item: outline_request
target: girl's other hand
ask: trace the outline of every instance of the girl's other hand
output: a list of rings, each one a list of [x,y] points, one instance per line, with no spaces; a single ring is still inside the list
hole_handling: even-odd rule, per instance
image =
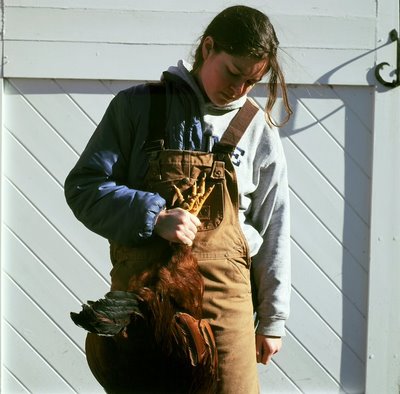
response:
[[[256,334],[256,350],[257,362],[267,365],[270,361],[272,357],[275,353],[279,352],[282,346],[282,341],[281,337],[272,337]]]

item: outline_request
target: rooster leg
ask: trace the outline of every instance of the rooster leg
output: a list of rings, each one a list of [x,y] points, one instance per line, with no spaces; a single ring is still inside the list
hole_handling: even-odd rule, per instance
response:
[[[198,194],[200,195],[204,195],[205,191],[205,185],[206,175],[207,174],[203,173],[200,184],[200,190]]]
[[[173,185],[173,187],[175,190],[177,198],[178,203],[180,207],[187,210],[187,209],[189,206],[189,205],[185,200],[183,195],[179,188],[175,185]]]
[[[211,193],[215,185],[212,185],[202,194],[197,195],[194,204],[190,207],[189,212],[195,215],[196,216],[198,215],[200,211],[208,197]]]
[[[176,193],[178,202],[180,207],[184,209],[197,216],[214,187],[214,184],[206,189],[206,175],[204,172],[198,186],[197,181],[193,184],[191,193],[185,201],[185,199],[182,193],[177,186],[173,185]]]

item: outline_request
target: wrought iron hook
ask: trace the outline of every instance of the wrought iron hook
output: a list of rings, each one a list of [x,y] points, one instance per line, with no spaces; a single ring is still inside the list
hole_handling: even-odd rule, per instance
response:
[[[400,86],[400,39],[398,33],[396,29],[393,29],[389,34],[390,39],[392,42],[395,41],[397,42],[397,67],[395,71],[395,78],[392,82],[388,82],[383,79],[380,74],[380,70],[385,66],[389,66],[389,63],[385,62],[383,62],[377,65],[375,69],[375,76],[378,81],[383,85],[387,87],[393,88],[399,86]]]

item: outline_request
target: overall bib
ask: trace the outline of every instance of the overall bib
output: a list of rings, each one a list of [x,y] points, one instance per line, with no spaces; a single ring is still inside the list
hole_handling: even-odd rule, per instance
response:
[[[238,217],[239,202],[238,189],[235,171],[230,158],[231,153],[253,117],[257,109],[248,101],[235,117],[212,153],[193,151],[163,150],[150,153],[148,170],[145,181],[146,190],[158,193],[167,200],[167,206],[173,206],[176,196],[172,185],[176,185],[183,193],[189,192],[194,182],[205,174],[207,187],[214,185],[213,191],[207,199],[198,216],[201,222],[191,251],[196,256],[205,286],[202,318],[209,322],[213,331],[218,351],[219,378],[218,393],[229,394],[254,394],[259,392],[255,348],[255,338],[250,277],[250,258],[247,242],[242,232]],[[111,272],[111,290],[126,290],[130,278],[140,272],[160,256],[168,245],[161,238],[155,238],[154,242],[138,247],[128,247],[111,242],[110,251],[113,268]],[[93,334],[89,334],[86,350],[89,364],[97,379],[105,386],[96,372],[95,351],[90,339],[95,342]]]

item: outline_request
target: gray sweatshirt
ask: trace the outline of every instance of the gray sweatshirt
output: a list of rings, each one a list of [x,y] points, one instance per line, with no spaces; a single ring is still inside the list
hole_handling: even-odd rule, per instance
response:
[[[128,245],[134,245],[152,237],[155,222],[158,214],[165,207],[165,201],[160,195],[143,190],[141,181],[146,170],[146,154],[142,149],[148,126],[150,97],[145,85],[139,85],[121,92],[113,99],[82,154],[65,181],[65,195],[68,203],[77,218],[91,230],[104,237]],[[269,127],[265,121],[264,112],[259,110],[233,153],[232,160],[237,174],[240,202],[239,220],[252,254],[252,272],[257,291],[258,301],[257,311],[258,323],[257,332],[265,335],[284,336],[284,326],[289,310],[290,284],[290,259],[289,204],[286,163],[278,131]],[[194,100],[200,104],[199,118],[189,120],[190,133],[201,142],[201,132],[210,133],[218,139],[245,101],[246,96],[224,107],[217,107],[206,101],[196,82],[182,61],[175,67],[171,67],[168,71],[186,81],[195,93]],[[182,131],[179,127],[182,123],[182,98],[173,93],[167,97],[168,129],[173,138],[169,141],[171,149],[180,149]]]
[[[257,316],[258,322],[257,333],[272,336],[283,336],[285,321],[289,314],[290,291],[291,287],[290,276],[290,221],[289,194],[286,161],[278,130],[268,126],[263,111],[259,110],[240,141],[232,157],[238,181],[239,195],[239,217],[241,226],[249,245],[252,257],[252,267],[258,298]],[[205,99],[197,84],[189,72],[190,67],[181,60],[176,67],[171,67],[167,70],[185,80],[197,94],[204,117],[204,129],[215,137],[220,138],[239,108],[243,105],[247,97],[243,97],[223,107],[217,107]]]

